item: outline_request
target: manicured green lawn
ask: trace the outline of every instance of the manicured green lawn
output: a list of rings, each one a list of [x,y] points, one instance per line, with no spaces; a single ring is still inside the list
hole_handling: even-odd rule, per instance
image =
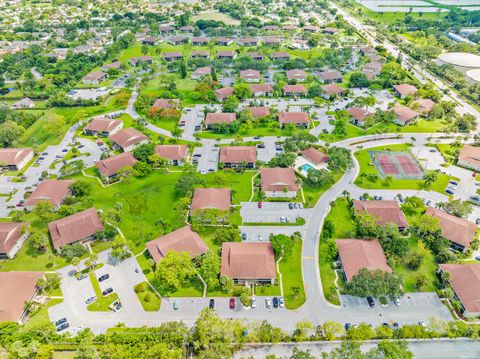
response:
[[[344,197],[340,197],[335,200],[335,204],[332,208],[327,217],[327,219],[331,220],[334,224],[335,232],[333,238],[340,239],[346,239],[348,233],[354,232],[356,225],[351,211],[350,211],[348,199]]]
[[[369,181],[367,177],[362,179],[361,174],[369,175],[373,174],[380,175],[371,161],[368,151],[383,150],[389,149],[393,151],[406,151],[410,152],[410,147],[406,144],[400,144],[396,145],[383,146],[356,151],[355,156],[360,165],[360,174],[355,181],[355,184],[362,188],[369,189],[404,189],[417,190],[423,188],[425,180],[403,179],[394,179],[389,183],[380,178],[375,182]],[[444,174],[439,174],[436,182],[431,184],[431,189],[443,194],[447,185],[449,180],[455,178]]]
[[[134,287],[135,290],[136,288],[140,286],[144,286],[145,290],[144,292],[137,292],[136,290],[136,293],[145,311],[157,311],[160,309],[161,303],[161,297],[160,299],[156,293],[155,293],[147,282],[143,282]]]
[[[233,138],[240,136],[243,137],[268,136],[290,136],[297,133],[302,132],[296,129],[292,131],[288,131],[280,128],[272,128],[267,125],[263,124],[258,124],[260,125],[255,125],[251,128],[245,131],[240,131],[234,134],[222,134],[216,133],[209,131],[204,131],[199,134],[200,138],[212,139]]]
[[[431,291],[435,291],[436,273],[438,266],[435,260],[435,258],[431,251],[424,246],[422,241],[415,236],[413,234],[409,239],[409,247],[411,251],[418,253],[422,256],[423,262],[417,270],[412,270],[408,268],[406,264],[402,264],[395,267],[394,271],[402,276],[403,281],[403,285],[405,292]],[[421,288],[417,288],[415,285],[416,279],[420,275],[425,276],[427,284]]]
[[[286,308],[291,309],[299,308],[305,302],[306,298],[303,281],[302,272],[302,241],[298,240],[294,245],[292,253],[290,257],[284,258],[279,262],[280,272],[282,273],[283,287]],[[293,290],[296,286],[299,290],[299,294],[295,297],[293,295]]]
[[[43,306],[40,310],[30,317],[26,323],[23,328],[26,330],[30,330],[39,327],[43,328],[45,324],[49,323],[53,329],[53,323],[51,323],[48,314],[48,308],[61,303],[64,299],[50,299],[47,304]]]
[[[302,188],[304,193],[305,201],[305,207],[314,207],[321,195],[329,189],[333,185],[326,184],[318,188],[311,187],[307,183],[303,183]],[[333,178],[335,183],[343,176],[343,172],[339,171],[332,172]]]
[[[103,296],[100,286],[94,272],[90,272],[89,277],[95,292],[97,299],[96,301],[88,305],[87,308],[90,311],[109,311],[109,307],[114,301],[118,299],[118,295],[114,292],[106,296]]]
[[[331,261],[327,261],[324,257],[323,253],[327,251],[329,247],[328,242],[334,242],[333,238],[328,240],[321,239],[319,246],[319,263],[322,286],[325,298],[331,303],[336,305],[340,304],[336,286],[335,284],[336,276],[334,269],[333,270]]]
[[[255,294],[258,296],[280,296],[281,294],[280,287],[277,279],[277,284],[273,285],[259,285],[255,287]]]

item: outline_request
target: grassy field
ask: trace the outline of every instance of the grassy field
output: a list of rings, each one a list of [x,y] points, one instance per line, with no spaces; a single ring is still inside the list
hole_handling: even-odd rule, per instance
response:
[[[155,292],[150,286],[147,282],[142,282],[134,287],[136,293],[145,311],[159,311],[161,304],[161,300]],[[141,292],[136,291],[138,290],[136,289],[142,286],[145,288],[145,291]]]
[[[363,129],[348,122],[345,127],[346,131],[345,135],[338,135],[333,133],[325,134],[323,133],[319,135],[319,139],[328,142],[335,142],[351,138],[380,133],[431,133],[444,131],[443,130],[445,126],[445,122],[441,120],[430,121],[428,120],[420,120],[412,124],[402,127],[391,124],[378,124],[367,129]]]
[[[326,184],[319,188],[315,188],[310,186],[305,182],[302,186],[305,198],[305,207],[313,207],[317,202],[321,195],[327,191],[332,185]],[[339,171],[334,171],[330,173],[332,173],[335,184],[343,175],[343,172]]]
[[[284,258],[280,261],[279,265],[282,275],[285,304],[286,308],[291,309],[299,308],[305,302],[306,298],[303,281],[302,272],[302,242],[300,239],[293,247],[292,255],[288,258]],[[293,288],[299,288],[299,293],[295,298],[293,295]]]
[[[220,134],[209,131],[204,131],[200,133],[200,138],[212,139],[233,138],[239,136],[243,137],[266,136],[290,136],[301,131],[294,129],[293,131],[289,131],[279,128],[272,128],[265,124],[259,124],[245,131],[241,131],[241,129],[238,133],[230,134]]]
[[[176,172],[166,174],[155,172],[143,178],[132,178],[105,188],[101,187],[96,179],[79,176],[75,177],[89,182],[93,185],[92,198],[94,206],[98,209],[107,210],[116,207],[120,208],[119,212],[122,219],[118,225],[126,237],[134,243],[134,252],[138,253],[142,251],[146,242],[155,238],[163,233],[159,225],[160,220],[175,229],[184,225],[180,220],[177,213],[174,209],[176,204],[181,198],[175,191],[175,185],[182,173]],[[233,203],[238,204],[249,199],[251,194],[251,179],[255,172],[246,172],[239,174],[232,171],[224,171],[216,173],[212,173],[202,176],[206,183],[206,187],[228,187],[234,189]],[[141,200],[142,206],[136,205]]]
[[[375,182],[369,181],[367,178],[363,179],[359,176],[362,174],[368,175],[379,174],[375,167],[371,161],[368,151],[383,150],[389,149],[393,151],[406,151],[410,152],[410,147],[406,144],[395,145],[383,146],[361,150],[354,154],[360,165],[360,174],[355,181],[355,184],[362,188],[369,189],[404,189],[417,190],[423,188],[425,180],[399,179],[393,179],[389,184],[382,179]],[[431,185],[431,189],[440,193],[443,193],[448,184],[449,180],[454,178],[444,174],[439,174],[436,182]]]
[[[114,301],[118,299],[118,295],[114,292],[106,296],[103,296],[102,291],[99,284],[94,272],[90,272],[89,277],[95,292],[97,299],[96,301],[88,305],[87,308],[90,311],[109,311],[109,307]]]
[[[335,239],[344,239],[351,233],[355,231],[355,222],[349,208],[348,200],[345,198],[337,198],[333,207],[326,218],[333,222],[335,228],[335,232],[333,238],[328,240],[322,239],[320,240],[319,251],[319,264],[323,291],[326,298],[328,300],[333,304],[339,305],[340,304],[335,284],[336,279],[336,275],[331,262],[325,258],[324,253],[327,253],[329,246],[333,243]]]

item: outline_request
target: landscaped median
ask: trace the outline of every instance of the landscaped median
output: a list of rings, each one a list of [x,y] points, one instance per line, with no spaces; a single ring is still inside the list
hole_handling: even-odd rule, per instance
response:
[[[161,304],[161,298],[157,294],[150,286],[147,282],[143,282],[138,284],[133,288],[142,305],[145,311],[159,311]]]
[[[110,311],[109,306],[116,300],[118,300],[118,295],[114,292],[106,296],[103,296],[102,291],[99,284],[94,272],[90,272],[89,275],[90,280],[94,289],[97,300],[87,306],[88,311]]]

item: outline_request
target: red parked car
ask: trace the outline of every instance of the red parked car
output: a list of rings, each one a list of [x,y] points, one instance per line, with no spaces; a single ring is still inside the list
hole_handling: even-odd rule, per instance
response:
[[[476,172],[473,172],[472,175],[472,177],[476,177],[477,173],[476,175]]]
[[[262,208],[262,202],[258,202],[258,208]]]
[[[230,298],[229,305],[230,309],[235,309],[235,300],[234,298]]]

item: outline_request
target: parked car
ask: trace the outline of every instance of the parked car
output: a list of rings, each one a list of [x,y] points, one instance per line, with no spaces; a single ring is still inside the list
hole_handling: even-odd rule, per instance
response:
[[[453,191],[450,189],[448,188],[444,191],[448,194],[453,195]]]
[[[61,318],[63,319],[60,319],[55,322],[55,326],[59,326],[67,322],[67,319],[65,318]]]
[[[263,144],[259,144],[258,143],[257,148],[265,148],[266,147],[265,144],[261,143]]]
[[[419,320],[418,325],[422,327],[426,327],[426,323],[424,321],[420,321]]]
[[[109,279],[109,274],[105,274],[101,276],[97,279],[99,280],[97,281],[102,282],[108,279]]]
[[[279,306],[279,301],[277,297],[273,297],[273,306],[274,308],[278,308]]]
[[[345,330],[349,330],[352,326],[351,323],[349,323],[347,322],[344,327],[345,327]]]
[[[77,280],[82,280],[88,277],[89,276],[85,273],[81,273],[77,278]]]
[[[475,223],[478,225],[480,225],[480,218],[476,218]]]
[[[113,288],[112,287],[110,287],[106,289],[101,293],[105,296],[113,292]]]
[[[279,297],[279,307],[282,308],[284,307],[284,299],[283,297]]]
[[[272,305],[271,303],[271,299],[267,297],[265,300],[265,304],[267,309],[270,309]]]
[[[368,298],[367,296],[367,301],[369,306],[372,308],[376,305],[375,304],[373,298],[369,296]]]
[[[429,150],[429,152],[434,153],[436,153],[436,150],[432,148],[432,149]]]
[[[472,177],[476,177],[477,173],[476,175],[476,172],[473,172],[472,175]]]
[[[242,240],[246,240],[247,239],[247,235],[244,231],[242,234]]]
[[[235,309],[235,298],[231,297],[233,298],[230,298],[229,304],[229,308],[231,309]]]
[[[258,202],[258,208],[262,208],[262,202]]]
[[[209,302],[209,307],[210,309],[214,309],[215,305],[215,301],[214,299],[210,299]]]
[[[397,298],[395,299],[394,300],[395,305],[400,306],[400,300]]]
[[[289,205],[288,203],[289,209],[293,209],[294,208],[294,204],[293,203],[289,203]]]
[[[64,153],[69,151],[67,150],[69,149],[62,149],[62,153],[63,151]]]
[[[453,180],[450,180],[449,183],[453,185],[458,186],[458,182]]]
[[[57,329],[57,333],[58,332],[62,331],[69,327],[69,323],[65,323],[61,325],[56,328]]]
[[[120,311],[123,307],[119,300],[115,300],[109,307],[112,311],[116,312]]]
[[[173,302],[173,308],[174,310],[178,310],[179,308],[179,304],[178,300],[175,299]]]
[[[98,299],[96,298],[98,297],[94,296],[89,298],[84,302],[88,305],[92,303]]]
[[[252,296],[250,305],[252,309],[255,309],[256,307],[256,299],[257,298],[253,297]]]
[[[392,326],[394,330],[395,329],[398,329],[400,326],[398,322],[394,322]]]
[[[18,207],[22,207],[25,201],[26,200],[21,200],[15,205]]]

